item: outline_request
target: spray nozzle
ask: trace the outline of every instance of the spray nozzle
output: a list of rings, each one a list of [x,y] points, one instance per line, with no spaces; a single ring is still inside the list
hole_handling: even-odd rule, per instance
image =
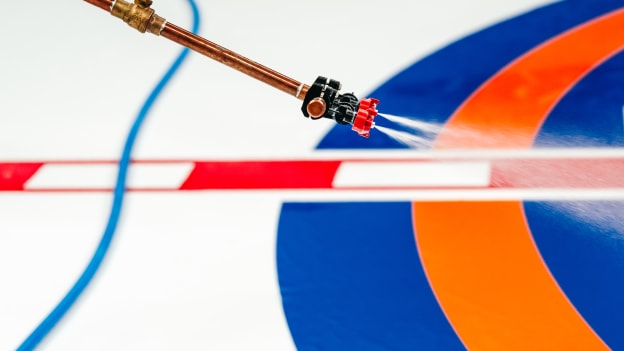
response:
[[[356,131],[360,135],[367,138],[369,137],[370,131],[374,126],[374,119],[378,112],[376,107],[380,100],[373,98],[368,98],[366,99],[362,99],[360,102],[357,113],[352,125],[352,130]]]
[[[341,83],[332,79],[319,76],[307,92],[303,101],[302,110],[304,116],[314,119],[319,119],[323,117],[335,120],[338,124],[347,124],[352,125],[352,130],[356,131],[360,136],[368,137],[370,130],[374,125],[374,119],[377,114],[376,106],[380,102],[377,99],[371,98],[359,100],[353,93],[348,93],[340,94]]]

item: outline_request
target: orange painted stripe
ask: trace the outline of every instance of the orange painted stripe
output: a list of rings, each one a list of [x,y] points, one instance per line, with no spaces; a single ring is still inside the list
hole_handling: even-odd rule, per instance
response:
[[[436,141],[435,148],[527,148],[531,146],[545,117],[570,88],[596,66],[622,49],[624,45],[624,36],[619,34],[624,27],[624,11],[620,10],[575,28],[539,46],[513,62],[498,73],[477,90],[453,115]]]
[[[579,314],[561,290],[544,263],[527,226],[521,201],[502,202],[429,202],[413,203],[414,230],[422,262],[430,283],[446,316],[467,348],[473,350],[602,350],[608,348]],[[624,47],[624,36],[616,35],[624,26],[624,11],[620,10],[586,23],[546,42],[507,66],[474,93],[453,115],[435,144],[435,148],[529,148],[549,112],[567,91],[593,68]]]
[[[522,203],[514,201],[504,202],[462,202],[446,203],[442,202],[414,203],[413,210],[415,228],[421,258],[436,296],[447,317],[465,346],[470,350],[601,350],[608,349],[572,307],[551,276],[535,247],[522,214]]]

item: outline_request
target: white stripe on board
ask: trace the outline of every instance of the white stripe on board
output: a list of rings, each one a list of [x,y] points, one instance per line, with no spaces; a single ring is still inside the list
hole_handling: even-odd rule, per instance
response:
[[[48,190],[61,189],[110,189],[114,187],[117,174],[117,164],[46,164],[26,182],[25,189],[30,190],[44,189]],[[170,163],[136,164],[131,165],[128,173],[127,188],[138,189],[178,189],[187,178],[195,165],[192,162],[186,163]]]
[[[389,161],[371,162],[346,161],[342,163],[338,169],[333,184],[334,188],[373,187],[484,187],[490,185],[490,163],[486,161],[424,162],[393,162]]]

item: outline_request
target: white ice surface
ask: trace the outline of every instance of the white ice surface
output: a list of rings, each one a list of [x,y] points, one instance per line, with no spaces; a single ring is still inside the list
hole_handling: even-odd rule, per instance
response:
[[[75,307],[42,346],[41,350],[294,350],[281,305],[275,265],[275,238],[282,193],[242,192],[138,193],[129,194],[116,239],[98,277]],[[118,20],[81,0],[32,2],[16,1],[5,4],[0,12],[0,45],[3,54],[0,69],[0,161],[51,160],[117,160],[128,128],[145,97],[180,49],[165,39],[137,33]],[[362,96],[419,58],[467,34],[546,2],[542,1],[456,0],[424,1],[392,0],[378,1],[198,1],[203,21],[201,35],[308,84],[319,74],[341,80],[345,89]],[[331,121],[311,121],[301,117],[299,101],[199,55],[193,55],[158,102],[140,135],[134,157],[141,159],[173,159],[305,157],[333,125]],[[111,199],[110,194],[67,194],[0,193],[0,350],[14,349],[64,294],[86,264],[104,229]],[[183,0],[154,1],[159,14],[184,28],[190,25],[190,11]],[[328,40],[327,31],[347,39]]]

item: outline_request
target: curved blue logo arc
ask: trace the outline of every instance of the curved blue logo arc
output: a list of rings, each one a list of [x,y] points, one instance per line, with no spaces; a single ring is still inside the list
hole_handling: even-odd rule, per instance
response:
[[[299,350],[452,350],[465,348],[437,302],[422,267],[414,238],[411,207],[409,202],[355,202],[310,203],[284,203],[279,222],[277,248],[277,265],[284,310],[293,338]],[[573,27],[624,6],[624,1],[599,1],[574,0],[554,3],[498,24],[466,37],[422,59],[389,80],[369,95],[381,100],[380,110],[385,113],[416,118],[426,121],[444,123],[460,105],[485,81],[511,61],[543,42]],[[624,324],[624,275],[620,275],[624,254],[624,203],[620,201],[525,201],[524,208],[527,222],[542,257],[563,291],[586,321],[610,348],[624,349],[624,338],[617,327]],[[624,101],[624,54],[619,54],[600,65],[570,90],[549,115],[534,143],[534,147],[624,147],[624,126],[622,112]],[[346,128],[338,126],[330,131],[319,144],[318,149],[394,149],[407,147],[373,129],[370,139],[360,138]]]

